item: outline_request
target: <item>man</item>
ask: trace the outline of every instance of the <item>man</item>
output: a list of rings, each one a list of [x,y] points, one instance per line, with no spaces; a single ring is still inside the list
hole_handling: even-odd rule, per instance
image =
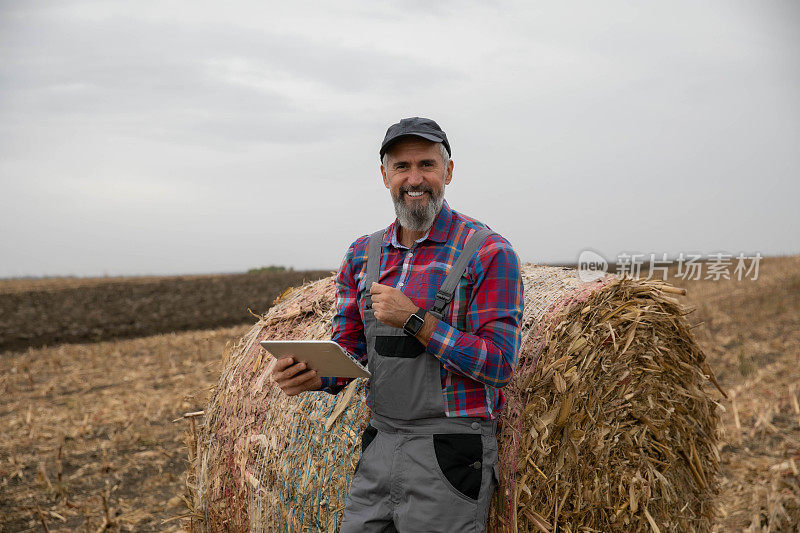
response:
[[[332,338],[363,363],[367,363],[371,372],[368,395],[372,416],[362,436],[362,455],[353,478],[342,522],[341,532],[404,531],[485,531],[490,500],[497,483],[496,417],[504,402],[502,389],[510,380],[517,362],[523,299],[518,257],[508,241],[477,221],[450,209],[444,198],[444,187],[452,181],[454,165],[447,136],[433,120],[416,117],[405,119],[389,127],[379,152],[384,185],[390,191],[397,218],[387,229],[358,238],[349,248],[336,277],[336,296]],[[337,394],[350,380],[338,378],[320,378],[301,364],[284,358],[276,363],[273,378],[287,395],[318,389]]]

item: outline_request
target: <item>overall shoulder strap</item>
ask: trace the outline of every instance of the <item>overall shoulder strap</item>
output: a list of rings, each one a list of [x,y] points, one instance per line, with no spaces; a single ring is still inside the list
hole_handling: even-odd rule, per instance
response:
[[[381,255],[381,248],[385,229],[381,229],[370,235],[368,243],[368,249],[365,284],[365,297],[367,298],[366,307],[371,309],[371,297],[369,289],[372,283],[379,281],[379,274]]]
[[[471,258],[483,242],[493,231],[487,228],[483,228],[474,232],[466,242],[461,252],[446,278],[440,287],[436,295],[434,304],[431,312],[439,318],[443,316],[444,309],[450,302],[454,296],[457,285],[467,266]]]

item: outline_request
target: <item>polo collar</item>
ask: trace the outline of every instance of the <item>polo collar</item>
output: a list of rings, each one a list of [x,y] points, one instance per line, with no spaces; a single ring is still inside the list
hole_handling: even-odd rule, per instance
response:
[[[453,213],[445,199],[441,208],[428,232],[415,242],[420,243],[427,239],[440,243],[446,242],[449,236],[453,218]],[[398,229],[400,225],[399,221],[397,219],[387,228],[388,230],[384,235],[384,245],[390,244],[398,248],[405,248],[399,241],[397,234]]]

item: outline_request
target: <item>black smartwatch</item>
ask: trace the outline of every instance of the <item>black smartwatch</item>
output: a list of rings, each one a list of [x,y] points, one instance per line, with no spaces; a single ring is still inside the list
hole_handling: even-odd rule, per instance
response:
[[[403,329],[405,333],[413,337],[415,337],[422,327],[424,323],[425,315],[427,314],[427,310],[418,308],[416,312],[410,315],[410,316],[403,325]]]

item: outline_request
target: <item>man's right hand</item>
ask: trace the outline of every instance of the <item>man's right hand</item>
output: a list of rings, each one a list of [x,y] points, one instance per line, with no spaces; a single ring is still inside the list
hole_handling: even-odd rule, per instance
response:
[[[278,358],[272,370],[272,378],[285,394],[289,396],[293,396],[305,391],[318,390],[322,387],[322,382],[314,370],[307,370],[305,362],[295,363],[292,357]]]

